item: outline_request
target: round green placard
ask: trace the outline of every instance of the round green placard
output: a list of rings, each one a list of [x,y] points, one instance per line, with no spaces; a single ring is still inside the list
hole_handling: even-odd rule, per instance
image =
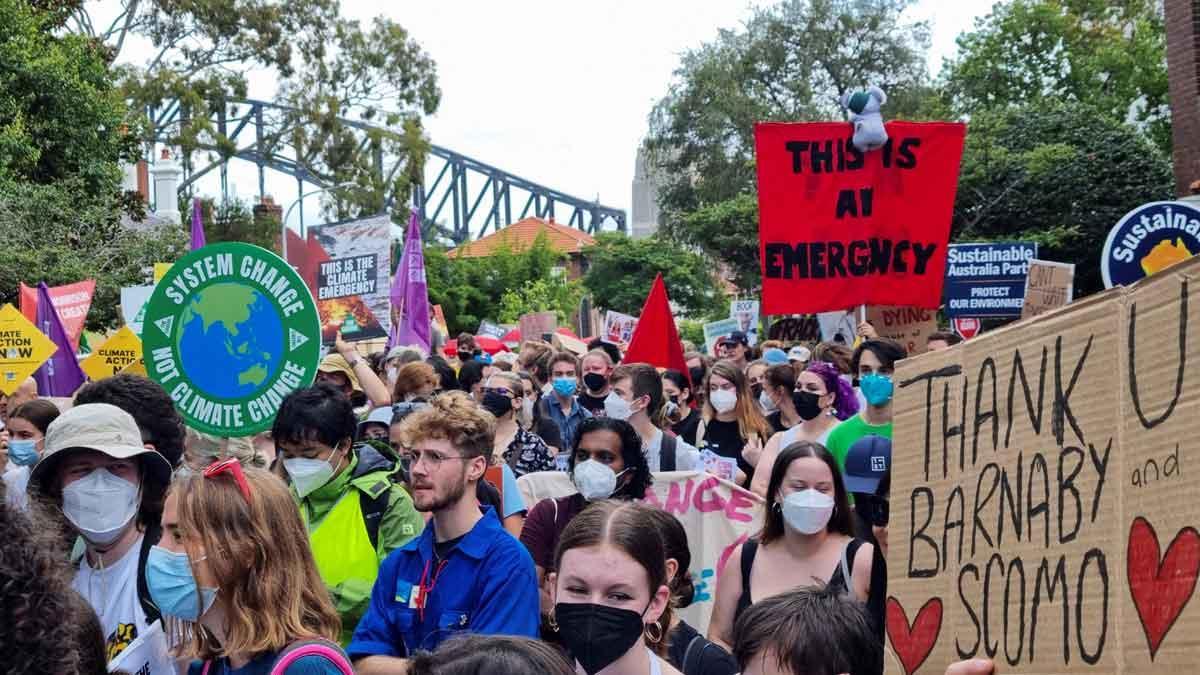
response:
[[[269,428],[285,395],[313,383],[320,355],[320,327],[316,305],[303,279],[283,259],[260,247],[228,241],[203,247],[180,258],[158,283],[145,308],[143,339],[144,362],[149,377],[164,387],[189,426],[214,435],[229,437],[250,435]]]

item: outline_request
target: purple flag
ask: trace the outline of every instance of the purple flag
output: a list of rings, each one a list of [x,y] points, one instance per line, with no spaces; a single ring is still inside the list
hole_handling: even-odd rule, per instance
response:
[[[193,202],[191,229],[191,237],[190,250],[195,250],[206,246],[206,240],[202,222],[201,205],[201,200],[194,197]]]
[[[60,318],[51,301],[47,285],[43,282],[38,285],[38,299],[35,326],[52,340],[58,349],[34,374],[40,396],[71,397],[87,378],[79,366],[74,349]]]
[[[419,345],[428,353],[430,349],[430,318],[427,287],[419,219],[414,210],[407,229],[404,249],[392,282],[390,297],[392,309],[392,319],[388,345],[389,349],[399,345]]]

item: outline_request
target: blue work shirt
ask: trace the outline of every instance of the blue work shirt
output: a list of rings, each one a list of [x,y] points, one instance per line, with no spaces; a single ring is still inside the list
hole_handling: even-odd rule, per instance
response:
[[[559,429],[562,446],[560,450],[567,451],[574,446],[576,432],[583,421],[594,416],[580,404],[576,396],[572,396],[572,402],[570,412],[565,416],[556,395],[552,392],[544,395],[542,399],[543,410],[548,412],[550,420],[554,422]]]
[[[434,557],[435,527],[432,520],[421,535],[389,554],[381,566],[373,588],[369,607],[357,626],[346,652],[353,658],[381,655],[404,658],[418,649],[432,650],[455,634],[468,633],[538,637],[539,621],[539,593],[533,560],[523,545],[503,529],[492,507],[483,506],[483,516],[447,555],[440,573],[432,578],[440,563]],[[423,575],[427,591],[421,591]],[[418,609],[424,595],[424,611]]]

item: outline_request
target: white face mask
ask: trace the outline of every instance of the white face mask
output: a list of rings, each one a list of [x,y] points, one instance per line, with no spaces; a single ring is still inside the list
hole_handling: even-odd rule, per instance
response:
[[[726,413],[734,409],[737,403],[737,394],[732,391],[721,389],[716,390],[709,393],[709,400],[715,410],[719,413]]]
[[[386,376],[388,382],[394,385],[398,374],[398,370],[395,366],[391,366],[386,369]]]
[[[334,474],[336,465],[330,464],[328,460],[304,458],[288,458],[283,460],[284,467],[299,497],[303,498],[328,482]],[[338,455],[335,450],[334,456]]]
[[[522,398],[521,411],[521,418],[527,425],[531,423],[533,415],[533,410],[534,402],[532,396],[526,396]]]
[[[835,502],[833,497],[812,488],[793,492],[783,499],[782,514],[785,521],[791,528],[801,533],[811,535],[819,532],[826,528],[834,510]]]
[[[611,496],[616,489],[616,485],[619,475],[606,465],[594,460],[589,459],[575,465],[573,480],[580,493],[586,500],[591,501],[605,499]]]
[[[608,394],[604,401],[605,416],[620,420],[627,420],[632,416],[633,412],[631,405],[613,391]]]
[[[139,486],[117,476],[103,468],[97,468],[83,478],[68,485],[63,489],[63,511],[69,520],[89,542],[102,546],[110,544],[118,539],[137,512],[139,504]]]
[[[778,411],[778,407],[774,401],[769,395],[765,389],[760,393],[759,400],[759,404],[765,414],[772,414]]]

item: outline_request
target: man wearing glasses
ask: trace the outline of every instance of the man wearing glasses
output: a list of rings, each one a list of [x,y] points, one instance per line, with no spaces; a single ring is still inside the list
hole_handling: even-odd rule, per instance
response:
[[[432,650],[447,639],[463,632],[538,637],[539,597],[533,562],[525,547],[504,530],[492,506],[479,507],[475,485],[482,479],[493,451],[494,419],[462,392],[447,392],[431,400],[430,406],[409,415],[398,429],[404,446],[411,450],[410,479],[415,508],[431,514],[429,525],[420,536],[391,554],[381,567],[366,614],[359,623],[347,651],[360,674],[405,672],[405,659],[418,649]]]
[[[354,444],[357,423],[350,400],[327,384],[294,391],[283,400],[272,429],[278,455],[307,528],[316,565],[331,594],[343,622],[342,644],[348,643],[355,625],[365,612],[380,565],[391,552],[414,538],[424,528],[424,519],[417,513],[407,492],[393,478],[399,467],[368,444]]]
[[[169,675],[175,672],[157,607],[152,602],[142,574],[149,549],[159,541],[162,504],[172,469],[166,458],[145,444],[133,416],[110,404],[96,403],[74,406],[51,423],[45,434],[45,453],[31,471],[29,489],[34,498],[60,508],[70,526],[82,539],[82,552],[73,586],[100,616],[109,668],[130,672]],[[125,651],[137,639],[142,647]]]

